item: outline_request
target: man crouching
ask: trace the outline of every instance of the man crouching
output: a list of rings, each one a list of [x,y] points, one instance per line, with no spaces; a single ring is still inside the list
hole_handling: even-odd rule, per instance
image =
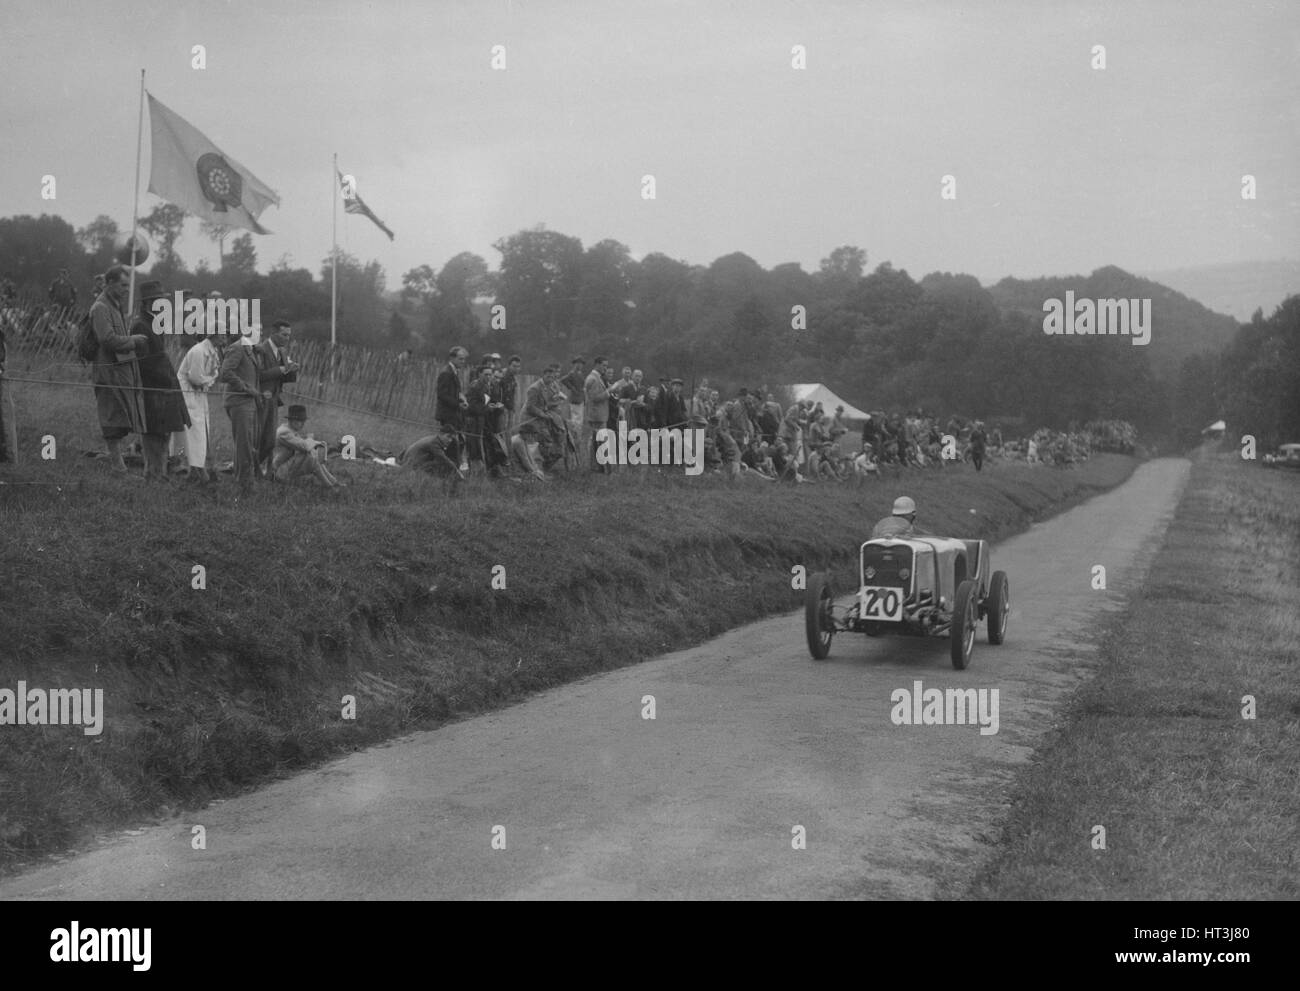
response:
[[[306,408],[301,405],[291,405],[288,409],[287,422],[280,424],[275,433],[275,445],[272,457],[272,472],[276,481],[288,483],[301,476],[313,476],[320,480],[328,489],[338,489],[341,483],[325,468],[326,444],[303,432],[306,419]]]
[[[467,479],[467,472],[458,465],[459,455],[457,433],[449,423],[440,423],[438,433],[420,438],[404,450],[397,461],[402,467],[461,480]]]

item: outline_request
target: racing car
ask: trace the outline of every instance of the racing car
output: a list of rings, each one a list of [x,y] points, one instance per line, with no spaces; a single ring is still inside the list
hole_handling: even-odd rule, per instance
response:
[[[874,636],[889,634],[949,637],[952,666],[961,671],[969,665],[979,620],[986,620],[988,643],[1003,644],[1010,605],[1008,577],[1004,571],[991,572],[987,541],[926,536],[869,539],[860,546],[858,591],[851,606],[837,606],[829,575],[824,572],[811,575],[805,593],[806,636],[812,658],[823,661],[829,654],[833,634],[848,631]]]

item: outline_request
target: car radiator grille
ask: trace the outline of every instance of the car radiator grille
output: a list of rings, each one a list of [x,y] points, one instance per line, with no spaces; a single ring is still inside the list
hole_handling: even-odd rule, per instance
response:
[[[893,548],[884,548],[877,546],[868,546],[864,551],[862,580],[865,585],[909,589],[911,585],[911,575],[913,567],[913,552],[909,546],[901,545]],[[870,578],[866,577],[867,568],[874,568],[875,574]],[[899,575],[904,569],[909,573],[907,579]]]

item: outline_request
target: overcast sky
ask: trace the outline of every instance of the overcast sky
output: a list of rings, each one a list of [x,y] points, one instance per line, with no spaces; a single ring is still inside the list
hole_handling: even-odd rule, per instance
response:
[[[498,268],[493,240],[540,223],[591,244],[606,237],[623,241],[637,258],[655,250],[697,264],[740,250],[767,267],[795,260],[811,271],[834,246],[850,243],[919,277],[932,270],[971,272],[982,279],[1080,273],[1111,263],[1133,271],[1300,256],[1300,2],[843,2],[789,0],[376,2],[168,0],[60,3],[5,0],[0,52],[0,215],[56,213],[78,227],[103,212],[130,227],[141,67],[148,90],[276,190],[283,200],[260,217],[273,234],[254,238],[263,271],[283,255],[316,273],[331,244],[332,153],[397,239],[392,243],[366,219],[339,213],[339,243],[352,254],[381,262],[394,289],[407,269],[470,249]],[[190,265],[217,252],[192,226],[178,248]],[[140,197],[142,215],[158,201],[148,192],[148,120]],[[1241,176],[1256,176],[1258,200],[1241,200]],[[57,201],[39,197],[44,174],[57,178]],[[956,177],[956,201],[939,197],[944,174]],[[491,69],[492,46],[505,45],[507,69]],[[191,48],[205,45],[207,68],[191,69]],[[1105,45],[1106,69],[1091,69],[1092,46]],[[790,67],[794,45],[806,46],[807,69]],[[640,196],[644,174],[656,177],[656,200]]]

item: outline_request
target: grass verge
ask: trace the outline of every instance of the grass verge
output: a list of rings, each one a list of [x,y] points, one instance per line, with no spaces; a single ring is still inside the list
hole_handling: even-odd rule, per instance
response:
[[[367,464],[333,462],[352,485],[337,499],[310,488],[268,487],[237,503],[230,484],[198,489],[153,487],[115,478],[76,454],[84,438],[60,435],[58,458],[43,462],[36,453],[40,411],[29,412],[24,459],[0,477],[0,687],[104,689],[104,732],[92,738],[73,726],[0,726],[0,870],[74,846],[100,831],[191,807],[393,736],[508,704],[541,689],[639,661],[802,603],[791,587],[791,567],[831,568],[847,588],[856,547],[900,493],[914,496],[929,530],[996,539],[1124,481],[1137,462],[1104,454],[1070,471],[999,464],[978,475],[968,466],[914,473],[865,486],[726,485],[717,477],[688,478],[678,472],[564,478],[552,483],[496,486],[477,478],[451,496],[434,480]],[[495,565],[504,567],[505,589],[492,588]],[[355,718],[344,718],[344,696],[355,697]],[[205,588],[196,588],[195,565],[203,567]]]
[[[1103,632],[1097,672],[1072,701],[1067,720],[1018,786],[999,852],[978,874],[966,896],[987,899],[1293,899],[1300,895],[1300,509],[1300,475],[1260,469],[1232,455],[1200,459],[1143,588]],[[1093,848],[1094,826],[1105,826],[1105,850]],[[1247,696],[1254,698],[1255,719],[1243,718]]]

